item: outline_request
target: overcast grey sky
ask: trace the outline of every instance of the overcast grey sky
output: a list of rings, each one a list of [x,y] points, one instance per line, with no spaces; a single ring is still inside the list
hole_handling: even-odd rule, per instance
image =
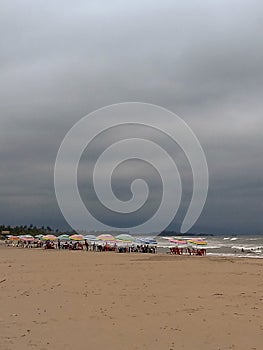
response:
[[[1,115],[0,142],[1,172],[0,223],[49,225],[53,227],[67,227],[56,202],[53,183],[53,168],[59,146],[66,133],[79,119],[95,109],[118,102],[137,101],[153,103],[169,109],[186,121],[196,134],[206,153],[210,176],[210,186],[207,202],[203,212],[192,231],[218,233],[263,233],[263,164],[262,159],[263,137],[263,45],[262,41],[263,25],[263,5],[261,1],[207,1],[143,1],[99,1],[61,1],[11,0],[1,2],[0,7],[0,101]],[[182,176],[189,177],[187,169]],[[85,177],[79,181],[85,186]],[[173,227],[177,227],[180,214]]]

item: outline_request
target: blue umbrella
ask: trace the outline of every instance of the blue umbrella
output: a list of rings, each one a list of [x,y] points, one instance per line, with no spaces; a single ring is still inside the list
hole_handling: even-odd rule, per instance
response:
[[[84,240],[91,241],[98,241],[98,238],[94,235],[85,235],[84,238]]]

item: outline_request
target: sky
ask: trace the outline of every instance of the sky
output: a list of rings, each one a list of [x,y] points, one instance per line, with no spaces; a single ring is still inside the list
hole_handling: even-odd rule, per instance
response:
[[[54,188],[54,165],[59,147],[68,130],[85,115],[107,105],[135,101],[161,106],[177,114],[189,125],[201,143],[206,156],[209,173],[209,191],[203,212],[190,231],[195,232],[257,234],[263,233],[263,164],[262,159],[263,137],[263,45],[262,41],[263,23],[263,5],[261,1],[218,1],[136,0],[132,2],[112,0],[59,1],[11,0],[0,3],[0,30],[2,34],[0,42],[0,159],[1,163],[0,182],[0,224],[13,225],[31,224],[64,229],[69,228],[57,204]],[[139,216],[146,217],[157,208],[160,201],[160,179],[154,169],[138,162],[129,165],[115,174],[112,185],[117,197],[128,201],[130,192],[127,187],[134,178],[150,176],[151,192],[148,202],[150,209]],[[90,178],[86,173],[104,146],[115,140],[116,134],[109,133],[104,141],[100,140],[83,153],[79,171],[79,189],[84,202],[92,210],[101,211],[90,189]],[[181,207],[169,228],[178,230],[189,202],[191,187],[190,169],[177,146],[174,150],[167,140],[164,144],[178,162],[185,189]],[[129,225],[137,220],[136,216],[119,219],[106,212],[100,215],[112,225]],[[152,130],[147,130],[148,137],[162,139]],[[136,129],[134,133],[140,136],[145,131]],[[106,173],[110,164],[104,164]],[[119,135],[125,136],[124,130]]]

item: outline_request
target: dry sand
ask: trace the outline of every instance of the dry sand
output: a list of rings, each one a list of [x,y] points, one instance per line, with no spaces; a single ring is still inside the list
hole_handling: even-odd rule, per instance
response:
[[[155,349],[220,350],[229,349],[242,350],[263,349],[263,322],[262,309],[263,299],[262,260],[182,257],[158,255],[103,253],[64,251],[47,251],[34,249],[0,248],[0,350],[14,350],[35,349],[39,350],[126,349]]]

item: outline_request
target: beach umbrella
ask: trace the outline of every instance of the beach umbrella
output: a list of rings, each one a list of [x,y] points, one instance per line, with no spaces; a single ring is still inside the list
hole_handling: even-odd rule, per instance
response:
[[[172,239],[176,239],[172,237],[158,237],[164,240],[169,240],[170,241]]]
[[[189,244],[187,240],[179,239],[172,239],[171,238],[170,243],[175,244],[177,248],[182,248],[182,249],[190,247],[189,246]]]
[[[9,235],[8,240],[15,241],[16,241],[20,240],[20,237],[18,236],[10,236]]]
[[[98,240],[96,236],[94,235],[85,235],[84,238],[84,240],[91,241],[97,241]]]
[[[115,236],[116,240],[118,246],[123,246],[125,245],[127,247],[133,245],[134,241],[135,241],[135,237],[132,236],[128,234],[120,234],[120,235]]]
[[[118,241],[125,242],[130,243],[128,242],[133,242],[135,238],[132,235],[128,234],[120,234],[115,237]]]
[[[102,234],[98,236],[97,239],[104,242],[116,242],[116,238],[113,235],[109,234]]]
[[[153,245],[157,245],[157,243],[156,239],[155,239],[151,237],[147,237],[145,238],[146,244]]]
[[[171,243],[174,243],[178,245],[186,245],[188,242],[186,240],[176,239],[173,238],[169,240]]]
[[[152,245],[157,245],[157,241],[151,237],[146,237],[144,238],[137,238],[135,241],[135,243],[143,244]]]
[[[34,241],[34,237],[32,235],[26,234],[28,235],[20,235],[19,237],[21,240],[31,242],[29,241]]]
[[[149,241],[145,238],[136,238],[134,241],[134,243],[141,244],[149,244]]]
[[[27,242],[31,242],[35,240],[32,236],[32,238],[22,237],[21,240]]]
[[[48,235],[44,235],[41,239],[46,241],[50,240],[48,241],[53,241],[57,240],[57,237],[55,235],[49,234]]]
[[[40,239],[44,236],[43,234],[39,234],[35,236],[35,238]]]
[[[70,240],[69,235],[65,234],[63,234],[57,237],[57,238],[62,241],[69,241]]]
[[[197,246],[203,246],[207,245],[207,241],[203,240],[205,239],[199,238],[195,238],[193,239],[189,239],[188,242]]]
[[[69,237],[71,239],[69,240],[80,241],[84,240],[84,236],[80,234],[74,234]]]

